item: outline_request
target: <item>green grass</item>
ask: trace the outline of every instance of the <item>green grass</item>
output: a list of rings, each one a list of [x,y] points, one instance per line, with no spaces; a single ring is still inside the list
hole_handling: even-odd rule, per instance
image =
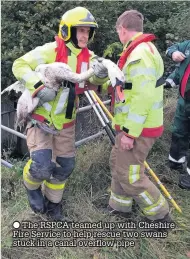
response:
[[[165,122],[165,126],[166,130],[164,134],[156,143],[150,153],[147,161],[159,177],[182,210],[183,214],[179,214],[170,203],[170,209],[172,217],[177,225],[176,229],[169,232],[168,237],[164,239],[158,238],[151,239],[149,238],[135,239],[135,247],[122,248],[110,247],[59,247],[61,248],[54,247],[38,248],[12,247],[12,225],[14,221],[24,221],[38,222],[44,219],[36,215],[32,214],[27,202],[27,198],[22,183],[21,177],[17,174],[18,168],[23,167],[24,162],[17,163],[16,169],[12,170],[2,167],[2,204],[1,232],[2,246],[2,258],[18,259],[29,259],[33,258],[38,259],[187,259],[190,251],[190,191],[182,190],[178,187],[178,171],[171,171],[166,165],[169,148],[171,134],[169,130],[173,114],[175,105],[173,101],[167,98],[165,107],[166,111]],[[63,199],[64,210],[69,218],[75,222],[125,222],[125,219],[114,216],[108,216],[101,211],[101,207],[106,207],[109,199],[109,190],[111,179],[108,162],[111,149],[111,145],[106,136],[100,139],[78,148],[77,155],[77,161],[75,169],[68,182]],[[140,213],[136,207],[137,211],[133,213],[133,220],[136,221],[140,220]]]

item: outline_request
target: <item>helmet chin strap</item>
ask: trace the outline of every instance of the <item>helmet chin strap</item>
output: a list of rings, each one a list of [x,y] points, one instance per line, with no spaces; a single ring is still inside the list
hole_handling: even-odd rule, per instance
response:
[[[93,36],[95,29],[94,27],[90,27],[89,40],[90,41]]]
[[[78,45],[78,41],[76,37],[76,27],[72,27],[71,30],[71,36],[70,41],[73,43],[74,47],[79,48],[77,49],[81,49]]]

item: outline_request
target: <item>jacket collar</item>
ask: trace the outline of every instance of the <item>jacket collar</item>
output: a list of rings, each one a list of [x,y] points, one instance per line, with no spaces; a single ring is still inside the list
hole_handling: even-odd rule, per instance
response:
[[[125,50],[130,44],[130,43],[140,36],[140,35],[144,34],[141,32],[139,32],[136,34],[125,44],[123,49]]]
[[[66,43],[66,45],[71,51],[73,53],[77,56],[81,53],[82,49],[75,48],[71,42],[67,42],[69,43]]]

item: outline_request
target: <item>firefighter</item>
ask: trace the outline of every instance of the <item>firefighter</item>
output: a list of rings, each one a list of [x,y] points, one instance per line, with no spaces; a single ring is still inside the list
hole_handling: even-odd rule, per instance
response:
[[[52,89],[46,88],[35,72],[35,68],[40,64],[47,64],[55,62],[60,62],[67,63],[71,68],[73,72],[81,73],[87,70],[89,66],[93,66],[95,75],[90,78],[89,82],[95,85],[99,85],[108,80],[107,75],[107,71],[98,60],[94,53],[87,48],[87,44],[92,41],[96,30],[98,26],[93,15],[85,8],[81,7],[77,7],[66,12],[62,17],[60,22],[58,36],[55,37],[55,41],[38,47],[16,60],[13,65],[13,72],[16,78],[21,81],[30,92],[33,97],[40,97],[40,106],[35,110],[31,116],[32,120],[27,125],[27,145],[30,152],[30,159],[26,165],[23,173],[24,185],[26,189],[30,206],[34,212],[42,213],[46,213],[49,218],[53,220],[64,220],[62,213],[61,202],[66,181],[73,171],[75,164],[75,127],[77,94],[83,93],[85,88],[85,82],[73,85],[67,82],[67,86],[69,85],[69,92],[67,87],[60,87],[57,93]],[[37,126],[39,121],[49,129],[48,133]]]
[[[117,96],[113,95],[114,105],[114,113],[113,126],[117,133],[115,146],[112,149],[110,159],[110,166],[112,175],[111,192],[108,209],[112,213],[125,213],[127,214],[131,212],[133,199],[139,205],[147,221],[171,221],[168,203],[158,189],[144,173],[145,168],[144,163],[151,149],[157,138],[161,136],[163,132],[163,87],[164,81],[162,77],[164,70],[163,61],[157,49],[151,41],[155,39],[154,34],[143,34],[143,15],[135,10],[130,10],[123,13],[118,19],[116,23],[116,29],[120,40],[124,47],[124,49],[118,62],[119,69],[122,69],[126,77],[126,82],[124,86],[124,94],[125,102],[119,101]]]
[[[187,155],[190,143],[190,81],[189,77],[190,69],[190,40],[187,40],[181,43],[177,43],[168,48],[166,52],[167,56],[172,58],[172,60],[178,63],[177,67],[173,73],[166,79],[166,83],[173,87],[179,85],[180,98],[179,97],[175,114],[172,133],[172,140],[170,149],[169,158],[170,168],[177,170],[184,174],[180,175],[179,182],[179,187],[186,189],[190,189],[190,159]],[[187,168],[184,166],[187,161]]]

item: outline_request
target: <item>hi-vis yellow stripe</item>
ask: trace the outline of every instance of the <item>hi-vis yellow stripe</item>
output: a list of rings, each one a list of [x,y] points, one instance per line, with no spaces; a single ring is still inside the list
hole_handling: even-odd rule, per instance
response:
[[[44,185],[48,187],[50,189],[57,190],[61,190],[65,188],[65,183],[57,184],[53,184],[46,181],[44,181]]]
[[[132,205],[132,198],[131,197],[127,197],[119,195],[114,194],[116,193],[111,192],[111,196],[110,199],[112,199],[119,203],[123,205],[128,206]]]
[[[129,183],[131,184],[135,182],[140,179],[140,165],[130,165],[129,170]]]
[[[143,209],[144,214],[147,215],[156,215],[158,210],[163,206],[164,206],[164,205],[166,201],[162,194],[161,194],[157,202],[150,206]]]
[[[36,182],[32,181],[28,178],[28,175],[31,163],[32,163],[32,159],[29,159],[29,160],[26,164],[23,171],[23,179],[28,183],[32,185],[34,185],[38,184],[39,186],[40,182]]]
[[[133,113],[129,113],[127,118],[132,121],[136,123],[143,124],[145,121],[147,117],[148,116],[144,116]]]
[[[144,200],[147,205],[152,205],[154,203],[152,198],[148,192],[146,191],[143,192],[138,195],[142,198],[143,202]]]

